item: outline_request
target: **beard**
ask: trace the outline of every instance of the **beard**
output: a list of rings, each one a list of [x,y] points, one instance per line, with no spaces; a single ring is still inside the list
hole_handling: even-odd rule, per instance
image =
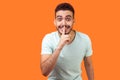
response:
[[[67,33],[65,29],[65,34],[69,34],[72,30],[71,26],[69,25],[62,25],[57,27],[57,30],[61,36],[63,34],[60,32],[60,28],[61,29],[65,26],[68,30],[69,28],[69,33],[68,31]]]

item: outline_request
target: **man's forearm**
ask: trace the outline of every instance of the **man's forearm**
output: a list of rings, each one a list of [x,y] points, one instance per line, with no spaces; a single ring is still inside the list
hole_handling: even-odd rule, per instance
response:
[[[55,65],[57,61],[59,55],[61,51],[62,50],[57,48],[54,52],[48,59],[41,63],[41,69],[44,76],[46,76],[51,72]]]
[[[94,71],[92,65],[87,66],[84,68],[86,68],[86,72],[88,77],[88,80],[94,80]]]

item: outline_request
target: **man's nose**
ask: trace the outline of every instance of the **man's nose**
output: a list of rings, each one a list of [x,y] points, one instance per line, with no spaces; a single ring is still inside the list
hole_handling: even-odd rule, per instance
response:
[[[62,25],[66,25],[66,21],[64,19],[62,22]]]

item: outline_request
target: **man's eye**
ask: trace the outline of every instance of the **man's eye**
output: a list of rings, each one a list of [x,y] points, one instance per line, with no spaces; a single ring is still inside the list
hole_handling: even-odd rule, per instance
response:
[[[61,18],[57,18],[57,21],[61,21],[63,19]]]
[[[71,18],[66,18],[66,21],[71,21]]]

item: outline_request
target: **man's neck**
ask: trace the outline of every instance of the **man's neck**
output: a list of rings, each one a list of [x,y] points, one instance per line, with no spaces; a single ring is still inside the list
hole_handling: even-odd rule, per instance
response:
[[[75,38],[76,34],[76,32],[77,31],[73,30],[69,33],[71,34],[71,39],[69,44],[72,43]]]

